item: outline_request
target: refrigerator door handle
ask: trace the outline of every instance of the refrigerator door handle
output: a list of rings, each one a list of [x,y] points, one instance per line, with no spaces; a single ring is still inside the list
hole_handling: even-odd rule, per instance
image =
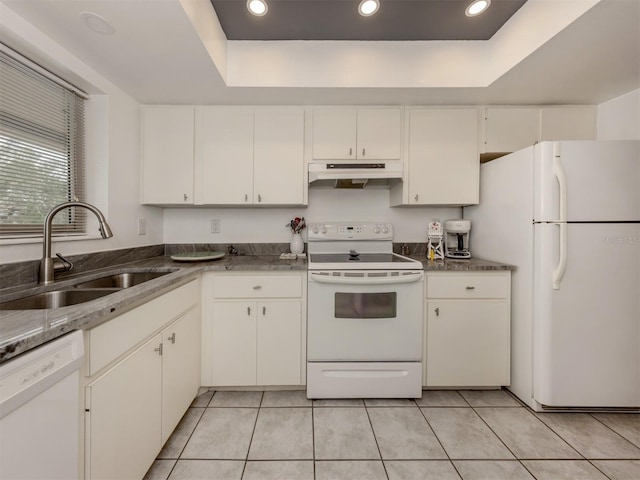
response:
[[[556,224],[560,227],[559,244],[559,258],[558,263],[552,274],[552,286],[554,290],[560,289],[560,284],[565,272],[567,260],[567,189],[565,172],[560,162],[560,144],[556,142],[554,145],[553,173],[558,183],[559,189],[559,222]]]

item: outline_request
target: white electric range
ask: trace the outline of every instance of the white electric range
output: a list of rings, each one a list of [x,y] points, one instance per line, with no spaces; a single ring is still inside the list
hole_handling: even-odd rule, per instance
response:
[[[308,245],[307,396],[311,398],[417,398],[421,396],[422,378],[424,275],[421,262],[393,253],[393,226],[387,223],[325,223],[309,225]]]

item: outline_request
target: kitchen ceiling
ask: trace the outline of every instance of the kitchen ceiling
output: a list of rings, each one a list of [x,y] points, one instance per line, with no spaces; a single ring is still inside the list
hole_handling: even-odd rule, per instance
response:
[[[365,18],[357,13],[360,0],[268,0],[268,13],[260,17],[250,14],[243,0],[210,0],[228,40],[350,40],[373,41],[460,40],[489,40],[509,18],[524,4],[526,0],[493,0],[489,9],[480,15],[473,17],[465,16],[465,10],[472,0],[382,0],[377,14]]]
[[[640,87],[640,0],[527,0],[489,40],[455,41],[265,41],[227,40],[210,0],[0,0],[0,41],[18,49],[91,92],[101,91],[86,73],[87,66],[144,104],[355,104],[460,105],[489,104],[597,104]],[[116,33],[104,36],[89,30],[79,17],[85,11],[95,12],[111,22]],[[35,38],[35,46],[55,42],[55,59],[24,39]],[[394,0],[384,0],[380,13]],[[490,10],[500,1],[493,0]],[[233,0],[244,6],[245,0]]]

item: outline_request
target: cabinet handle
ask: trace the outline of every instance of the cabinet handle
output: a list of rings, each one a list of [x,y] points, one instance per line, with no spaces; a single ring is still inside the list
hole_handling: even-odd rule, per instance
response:
[[[248,194],[245,194],[244,198],[245,196],[245,202],[249,201],[248,200]]]
[[[353,151],[352,147],[350,147],[349,152],[349,156],[352,156],[352,149]]]
[[[439,316],[439,308],[435,308],[435,310],[434,310],[436,314],[436,316]]]
[[[167,337],[167,340],[170,340],[172,344],[175,344],[176,339],[176,335],[174,331],[171,336]]]
[[[266,315],[266,306],[263,306],[263,310],[262,308],[263,312],[263,315]]]
[[[247,313],[249,317],[251,314],[251,308],[249,307],[247,307]]]
[[[254,285],[253,288],[255,290],[259,290],[263,287],[260,285]]]
[[[261,196],[262,195],[258,194],[258,202],[261,202]]]
[[[362,155],[364,158],[365,154],[365,148],[363,148],[362,151]]]
[[[419,196],[417,193],[414,198],[414,199],[417,203]]]
[[[184,194],[183,195],[185,203],[188,199],[188,196],[186,193]]]
[[[154,349],[155,352],[159,352],[157,353],[161,356],[163,353],[163,345],[161,342],[158,347]]]
[[[475,286],[466,286],[466,290],[474,290],[475,288]]]

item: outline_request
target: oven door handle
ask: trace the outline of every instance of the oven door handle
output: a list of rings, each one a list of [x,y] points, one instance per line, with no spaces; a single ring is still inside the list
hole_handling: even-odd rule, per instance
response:
[[[422,280],[424,276],[424,272],[413,272],[409,274],[403,274],[396,276],[372,277],[356,277],[330,276],[312,272],[308,272],[309,279],[318,283],[350,285],[385,285],[411,283],[418,282]]]

